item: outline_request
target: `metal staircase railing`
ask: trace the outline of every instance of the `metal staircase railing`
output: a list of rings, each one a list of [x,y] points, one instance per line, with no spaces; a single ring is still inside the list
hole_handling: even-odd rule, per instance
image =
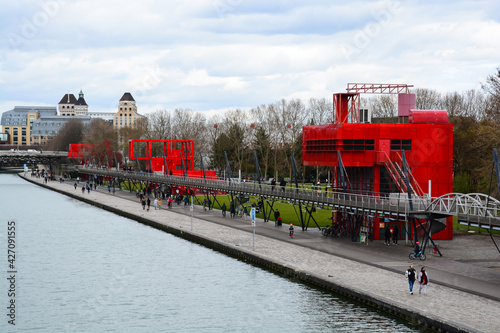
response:
[[[384,151],[382,151],[385,157],[384,164],[390,175],[393,180],[401,191],[406,193],[408,191],[405,180],[404,173],[400,166],[402,163],[402,157],[399,152],[395,152],[395,153],[399,161],[394,162],[390,159],[389,155]],[[408,174],[410,189],[412,194],[418,197],[423,197],[423,192],[413,176],[410,169],[408,169]]]

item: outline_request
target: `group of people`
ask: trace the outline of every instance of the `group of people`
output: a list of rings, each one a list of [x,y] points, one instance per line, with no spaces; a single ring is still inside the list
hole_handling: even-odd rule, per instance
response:
[[[398,244],[399,233],[399,229],[397,225],[392,228],[392,231],[391,229],[388,225],[388,223],[386,223],[385,231],[384,236],[385,241],[385,245],[391,245],[391,238],[393,246]]]
[[[409,284],[410,295],[413,295],[413,289],[415,281],[418,281],[420,287],[419,288],[419,293],[420,295],[423,289],[424,296],[426,293],[426,287],[429,281],[428,275],[425,267],[422,267],[418,275],[413,265],[410,265],[405,274],[408,280]]]

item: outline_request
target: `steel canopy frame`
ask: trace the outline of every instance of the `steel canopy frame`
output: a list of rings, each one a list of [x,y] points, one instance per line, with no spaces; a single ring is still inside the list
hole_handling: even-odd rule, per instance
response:
[[[414,86],[413,85],[401,84],[385,84],[363,83],[348,83],[346,91],[350,93],[362,93],[385,94],[392,94],[409,93],[409,88]]]

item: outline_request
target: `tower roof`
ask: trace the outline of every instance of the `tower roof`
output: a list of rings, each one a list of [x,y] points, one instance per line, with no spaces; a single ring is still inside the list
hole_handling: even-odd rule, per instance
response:
[[[123,96],[121,97],[120,101],[133,101],[135,102],[134,98],[132,96],[129,92],[125,92]]]
[[[78,105],[88,106],[83,96],[81,95],[75,104]]]
[[[77,101],[76,97],[72,94],[65,94],[59,103],[60,104],[76,104],[77,102]]]

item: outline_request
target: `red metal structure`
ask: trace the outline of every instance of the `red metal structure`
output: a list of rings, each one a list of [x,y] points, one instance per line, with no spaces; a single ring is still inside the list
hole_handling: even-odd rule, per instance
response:
[[[360,86],[350,86],[349,93],[333,94],[333,124],[307,126],[303,127],[303,164],[310,166],[332,166],[334,171],[334,187],[341,188],[338,151],[348,180],[350,192],[378,196],[389,196],[393,193],[404,193],[408,191],[401,175],[402,159],[403,150],[408,164],[413,195],[437,197],[452,192],[453,125],[448,122],[447,112],[440,110],[414,110],[414,95],[406,93],[405,85],[379,85],[381,86],[364,84]],[[372,92],[380,92],[385,91],[393,93],[405,92],[400,95],[398,113],[401,123],[359,123],[359,94],[355,89]],[[376,216],[372,219],[374,239],[383,239],[383,231],[389,221],[386,217]],[[444,229],[433,234],[433,239],[452,239],[452,220],[448,217]],[[390,228],[398,224],[399,230],[404,230],[404,223],[392,217]],[[339,220],[342,214],[336,214],[335,219]]]
[[[183,176],[186,170],[186,176],[196,178],[203,178],[203,170],[194,170],[194,140],[143,140],[137,139],[135,140],[129,140],[129,160],[146,160],[147,170],[151,170],[156,173],[159,172],[163,174],[171,174],[177,176]],[[205,179],[216,179],[216,172],[213,170],[205,170]],[[153,147],[155,144],[161,152],[156,151],[156,156]],[[144,150],[139,149],[139,145],[143,146]]]
[[[69,147],[68,158],[78,160],[80,164],[91,164],[104,166],[107,164],[109,168],[115,166],[116,162],[122,162],[122,154],[113,152],[108,142],[104,142],[100,147],[90,144],[70,144]]]

